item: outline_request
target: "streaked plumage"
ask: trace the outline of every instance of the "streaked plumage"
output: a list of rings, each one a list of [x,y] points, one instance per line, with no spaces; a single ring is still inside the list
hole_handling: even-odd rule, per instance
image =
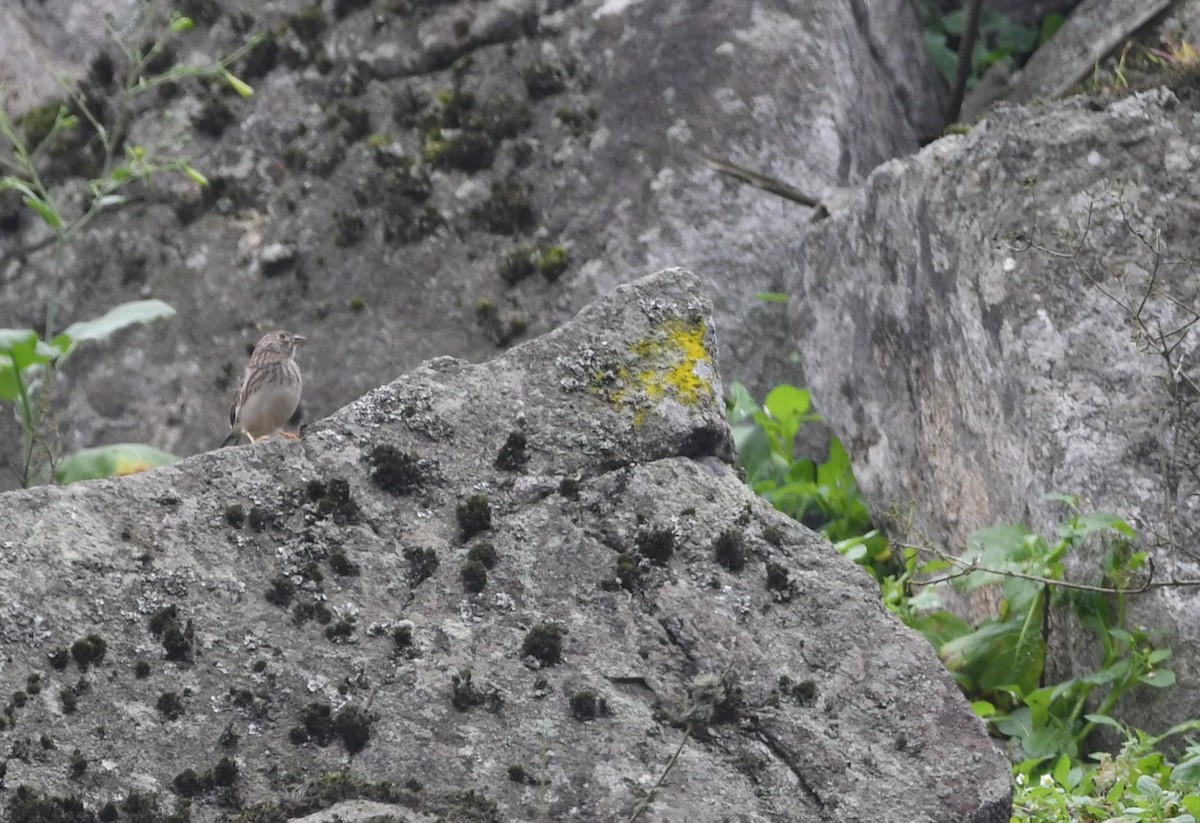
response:
[[[302,389],[302,376],[294,358],[296,348],[306,342],[305,337],[281,330],[268,333],[257,344],[246,366],[235,401],[230,409],[230,422],[231,432],[224,445],[237,442],[243,432],[252,443],[259,439],[278,433],[282,436],[297,439],[295,435],[284,429],[299,412]]]

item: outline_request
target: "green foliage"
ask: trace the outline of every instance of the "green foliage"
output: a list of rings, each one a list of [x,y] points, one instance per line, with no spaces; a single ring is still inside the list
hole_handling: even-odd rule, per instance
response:
[[[1104,722],[1124,731],[1126,742],[1115,757],[1107,753],[1092,755],[1093,763],[1081,763],[1064,754],[1057,758],[1047,770],[1042,760],[1029,759],[1014,766],[1014,802],[1012,823],[1070,823],[1083,820],[1126,821],[1154,821],[1158,823],[1195,823],[1200,814],[1200,746],[1193,742],[1186,747],[1182,759],[1172,764],[1160,751],[1160,745],[1167,737],[1200,730],[1200,722],[1193,721],[1179,725],[1156,737],[1121,726],[1107,717]]]
[[[1147,575],[1147,553],[1135,550],[1136,533],[1128,523],[1111,513],[1081,511],[1078,498],[1053,494],[1047,499],[1067,507],[1067,515],[1051,539],[1018,524],[996,525],[973,533],[962,556],[944,555],[914,546],[892,544],[873,527],[843,447],[835,440],[828,461],[820,465],[795,456],[796,440],[805,423],[816,421],[809,392],[789,386],[776,387],[760,407],[741,384],[733,384],[729,415],[741,464],[754,491],[797,520],[819,524],[840,551],[876,576],[886,608],[926,637],[992,733],[1007,740],[1015,765],[1016,799],[1014,822],[1106,820],[1194,822],[1200,810],[1200,744],[1192,743],[1179,763],[1170,765],[1156,747],[1167,736],[1200,731],[1200,721],[1184,724],[1157,738],[1123,727],[1110,717],[1120,697],[1139,687],[1166,688],[1175,684],[1170,652],[1150,630],[1126,625],[1126,600]],[[1066,619],[1091,631],[1097,642],[1095,670],[1060,682],[1045,683],[1050,634]],[[998,605],[992,615],[972,624],[944,608],[944,597],[950,587],[962,595],[987,591]],[[1118,756],[1092,754],[1093,764],[1082,757],[1089,735],[1100,725],[1119,728],[1129,741]],[[1086,543],[1101,552],[1087,585],[1065,583],[1068,556]],[[1081,577],[1077,563],[1071,578]]]
[[[967,88],[971,89],[988,68],[997,63],[1004,63],[1011,71],[1019,68],[1037,48],[1053,37],[1063,22],[1062,15],[1048,15],[1038,28],[1023,26],[997,11],[986,8],[981,12],[978,35],[973,51]],[[967,13],[963,7],[942,15],[933,2],[926,0],[922,4],[923,34],[927,52],[931,60],[948,84],[954,84],[958,46],[964,35]]]
[[[731,390],[732,401],[728,414],[741,465],[752,489],[782,512],[820,531],[856,562],[881,571],[891,566],[892,556],[886,538],[872,528],[870,513],[858,490],[848,455],[840,441],[833,437],[828,458],[821,464],[795,456],[796,439],[804,424],[821,420],[819,415],[811,410],[811,393],[786,384],[773,388],[760,407],[741,383],[733,383]]]
[[[13,404],[22,432],[21,454],[15,470],[23,487],[54,477],[62,483],[121,471],[133,465],[157,465],[175,458],[148,447],[125,444],[81,452],[59,463],[49,411],[49,391],[58,370],[80,343],[105,339],[124,327],[174,315],[172,308],[159,300],[139,300],[117,306],[99,318],[75,323],[60,333],[56,316],[66,248],[99,214],[125,203],[124,189],[131,184],[151,185],[154,175],[169,172],[183,175],[200,186],[207,186],[205,177],[176,152],[187,142],[187,134],[171,134],[162,144],[148,147],[125,142],[133,115],[133,101],[148,90],[164,84],[197,79],[226,83],[244,97],[253,91],[230,72],[227,67],[258,42],[258,37],[232,55],[207,66],[172,65],[158,70],[172,52],[171,41],[193,28],[192,20],[178,13],[162,14],[156,3],[142,8],[140,29],[125,35],[110,30],[125,62],[115,73],[120,89],[102,109],[81,88],[64,86],[68,101],[28,114],[20,124],[3,109],[0,114],[0,172],[0,192],[16,190],[25,206],[51,230],[54,250],[43,329],[0,329],[0,400]],[[47,161],[59,160],[68,153],[95,158],[88,199],[80,211],[45,181]]]
[[[175,462],[179,457],[145,444],[131,443],[122,443],[79,450],[59,460],[55,468],[54,478],[57,483],[64,485],[83,480],[127,475]]]
[[[1025,758],[1046,759],[1064,755],[1077,759],[1098,717],[1108,717],[1122,695],[1139,686],[1163,688],[1174,684],[1174,673],[1166,666],[1171,650],[1157,647],[1148,631],[1128,628],[1124,617],[1127,594],[1120,593],[1145,569],[1146,553],[1133,551],[1134,529],[1111,513],[1079,513],[1077,499],[1055,496],[1071,510],[1053,542],[1019,525],[995,526],[973,533],[963,556],[927,562],[917,567],[920,578],[946,573],[945,578],[921,590],[916,606],[910,599],[905,609],[893,609],[911,626],[926,635],[979,714]],[[1093,672],[1052,684],[1044,684],[1051,609],[1056,609],[1092,632],[1099,646],[1100,662]],[[997,613],[973,626],[941,609],[939,590],[949,585],[963,594],[990,588],[999,598]],[[1088,589],[1064,585],[1067,555],[1091,539],[1104,546],[1103,560]],[[1084,715],[1088,705],[1096,707],[1092,715]]]

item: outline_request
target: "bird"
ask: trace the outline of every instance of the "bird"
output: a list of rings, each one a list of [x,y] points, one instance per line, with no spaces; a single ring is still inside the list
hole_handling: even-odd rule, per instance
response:
[[[297,421],[301,411],[302,375],[294,358],[297,348],[307,342],[305,337],[281,329],[267,334],[258,341],[245,368],[236,397],[230,408],[230,433],[222,446],[238,442],[244,432],[251,444],[277,433],[284,438],[298,440],[299,436],[286,430],[289,423]]]

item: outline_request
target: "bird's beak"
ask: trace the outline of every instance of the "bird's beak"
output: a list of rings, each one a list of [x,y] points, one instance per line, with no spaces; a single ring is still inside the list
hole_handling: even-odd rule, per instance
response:
[[[301,345],[306,344],[307,340],[304,336],[298,335],[293,335],[293,340],[295,345]]]

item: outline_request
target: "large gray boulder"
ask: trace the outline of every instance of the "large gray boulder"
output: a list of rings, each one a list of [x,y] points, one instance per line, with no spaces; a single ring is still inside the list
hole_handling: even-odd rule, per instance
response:
[[[41,326],[48,300],[55,303],[56,329],[130,299],[155,295],[177,308],[178,318],[78,353],[58,388],[56,423],[64,450],[134,439],[186,456],[221,442],[229,400],[248,346],[273,327],[306,334],[307,407],[317,419],[428,358],[446,354],[481,361],[515,340],[549,330],[636,272],[683,264],[702,276],[714,296],[731,372],[758,388],[798,379],[781,309],[754,296],[781,286],[759,262],[786,249],[809,210],[716,175],[701,159],[708,154],[787,181],[817,197],[830,187],[858,183],[881,161],[910,152],[939,129],[940,83],[925,59],[917,17],[907,0],[812,3],[723,0],[662,3],[520,0],[390,3],[220,0],[189,5],[198,27],[172,41],[176,65],[207,65],[264,32],[264,44],[232,67],[256,92],[245,100],[218,82],[170,84],[133,100],[128,135],[132,144],[172,146],[213,182],[203,194],[185,179],[159,174],[150,189],[128,188],[132,203],[102,215],[64,252],[64,276],[54,279],[46,227],[12,201],[0,201],[0,313],[5,325]],[[85,203],[86,152],[68,145],[46,175],[71,215]],[[117,89],[97,85],[94,93],[114,112],[122,109]],[[0,421],[0,442],[18,442],[7,414]],[[555,265],[559,248],[570,255],[565,271]]]
[[[1157,561],[1156,582],[1198,578],[1194,547],[1200,535],[1200,372],[1197,368],[1200,242],[1195,231],[1200,196],[1198,114],[1169,90],[1161,89],[1107,102],[1078,98],[1033,108],[1002,108],[965,136],[944,138],[913,157],[881,165],[845,210],[809,230],[786,264],[793,330],[822,409],[851,452],[859,481],[879,514],[911,515],[910,542],[928,540],[945,551],[961,554],[971,531],[994,523],[1025,522],[1049,536],[1065,511],[1040,499],[1050,491],[1080,495],[1089,507],[1119,514],[1133,523]],[[1180,687],[1163,693],[1147,690],[1148,706],[1122,705],[1127,718],[1154,730],[1200,714],[1200,619],[1194,600],[1167,589],[1134,599],[1131,621],[1168,630]],[[1094,638],[1081,637],[1075,671],[1091,670]]]
[[[1,806],[13,821],[38,811],[89,821],[146,809],[164,817],[189,797],[192,821],[229,820],[627,820],[646,802],[645,821],[1008,821],[1009,768],[928,646],[883,609],[874,583],[823,539],[764,505],[739,481],[724,420],[711,309],[696,275],[670,269],[620,288],[561,329],[481,366],[439,358],[315,424],[301,443],[275,441],[206,453],[161,470],[126,478],[5,494],[0,500],[0,690],[4,696]]]

